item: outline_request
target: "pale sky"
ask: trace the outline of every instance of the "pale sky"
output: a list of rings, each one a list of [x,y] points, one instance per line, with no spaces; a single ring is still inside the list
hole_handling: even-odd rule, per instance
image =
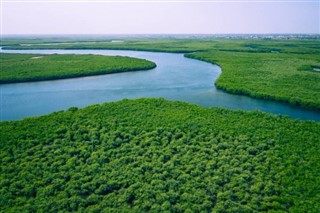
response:
[[[14,0],[1,0],[1,35],[10,34],[214,34],[239,33],[320,33],[320,1],[291,1],[287,0],[281,1],[268,0],[250,1],[235,0],[231,1],[214,0],[200,1],[172,1],[150,0],[153,2],[129,0],[122,2],[104,0],[84,1],[68,0],[70,1],[52,0],[48,1],[40,0],[29,1],[25,0],[18,1]]]

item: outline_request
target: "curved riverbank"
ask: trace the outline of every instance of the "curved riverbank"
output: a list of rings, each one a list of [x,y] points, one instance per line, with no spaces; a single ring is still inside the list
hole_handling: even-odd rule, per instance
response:
[[[259,99],[276,101],[308,109],[320,110],[320,97],[319,88],[320,76],[315,72],[305,72],[307,69],[305,63],[317,63],[317,55],[307,55],[268,53],[244,53],[218,52],[197,52],[189,54],[185,54],[186,57],[197,59],[221,66],[223,72],[215,82],[217,88],[232,94],[244,95]]]
[[[88,55],[75,55],[71,54],[59,55],[55,54],[51,55],[31,54],[15,54],[1,53],[1,71],[0,84],[13,83],[28,82],[52,80],[72,78],[90,76],[125,72],[143,70],[147,70],[155,68],[156,64],[148,60],[122,56],[110,56]]]

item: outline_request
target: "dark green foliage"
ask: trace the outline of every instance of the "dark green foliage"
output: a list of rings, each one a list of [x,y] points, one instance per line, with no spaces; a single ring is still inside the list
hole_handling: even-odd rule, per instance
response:
[[[0,83],[9,83],[33,81],[49,80],[58,79],[97,75],[140,70],[153,69],[157,64],[147,60],[128,57],[116,56],[79,55],[57,55],[59,54],[50,55],[14,54],[1,53],[0,56],[1,72]]]
[[[320,209],[320,154],[320,124],[315,122],[305,122],[259,112],[234,111],[218,108],[207,109],[186,103],[166,101],[162,99],[138,99],[91,106],[83,109],[71,108],[64,112],[58,112],[45,116],[18,121],[1,123],[0,162],[0,212],[33,212],[38,210],[47,212],[70,211],[103,212],[263,212],[269,211],[316,212]]]

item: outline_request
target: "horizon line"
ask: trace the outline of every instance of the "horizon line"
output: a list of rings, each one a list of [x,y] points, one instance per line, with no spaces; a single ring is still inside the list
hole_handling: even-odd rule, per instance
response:
[[[85,0],[10,0],[3,0],[0,2],[5,3],[317,3],[320,1],[316,0],[256,0],[252,1],[248,0],[91,0],[93,1]]]
[[[11,36],[15,35],[17,36],[22,35],[20,36],[27,35],[34,35],[32,36],[41,35],[320,35],[320,33],[303,32],[301,33],[274,33],[270,32],[272,33],[42,33],[31,34],[29,33],[24,34],[22,33],[1,33],[2,36]]]

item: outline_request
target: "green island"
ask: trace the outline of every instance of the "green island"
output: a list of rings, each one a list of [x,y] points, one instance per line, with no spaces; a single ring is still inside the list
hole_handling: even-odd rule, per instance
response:
[[[220,108],[204,108],[191,104],[161,99],[146,99],[126,100],[90,106],[82,109],[73,107],[66,111],[62,111],[43,116],[16,121],[0,123],[1,136],[0,151],[0,212],[7,212],[63,212],[67,211],[92,212],[316,212],[320,209],[320,131],[320,123],[294,120],[283,116],[276,116],[256,111],[237,111]]]
[[[3,40],[4,49],[107,49],[136,50],[181,53],[188,53],[184,56],[218,64],[222,69],[222,73],[214,84],[219,88],[231,93],[251,96],[251,97],[285,102],[291,105],[300,106],[304,108],[316,109],[320,109],[320,72],[314,70],[314,67],[320,67],[320,41],[318,37],[310,38],[275,39],[261,38],[236,39],[232,38],[228,39],[224,38],[187,38],[118,38],[123,42],[109,42],[113,39],[97,39],[96,44],[89,39],[57,39],[54,44],[52,39],[42,40],[36,45],[32,45],[33,40]],[[28,46],[20,45],[27,42]],[[56,45],[47,45],[48,43]]]
[[[61,79],[97,75],[107,74],[131,71],[145,70],[155,68],[156,64],[150,61],[143,59],[134,58],[130,57],[114,56],[84,55],[79,55],[65,54],[61,55],[57,54],[50,55],[32,54],[21,54],[1,53],[0,56],[1,73],[0,78],[0,84],[11,83],[37,81]]]

